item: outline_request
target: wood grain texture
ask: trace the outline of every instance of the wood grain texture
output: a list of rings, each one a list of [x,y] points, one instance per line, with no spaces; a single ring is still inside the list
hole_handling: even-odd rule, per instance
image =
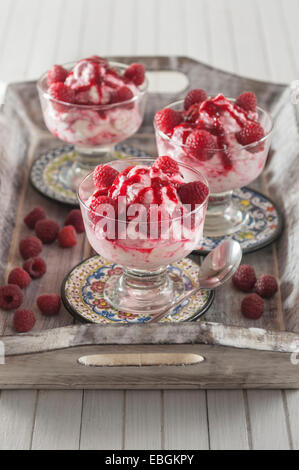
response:
[[[157,450],[161,449],[161,425],[161,406],[162,404],[160,391],[139,391],[127,390],[125,397],[125,421],[124,448],[130,450],[134,449],[135,450],[141,449],[142,450]]]
[[[163,445],[165,449],[170,450],[188,449],[201,450],[205,450],[209,449],[209,437],[207,412],[206,395],[204,391],[201,392],[189,390],[190,391],[164,391],[163,396],[164,419],[163,434]]]
[[[82,388],[91,389],[107,389],[111,388],[120,389],[154,389],[181,388],[189,389],[203,388],[222,389],[251,388],[297,388],[299,384],[298,375],[290,361],[290,353],[259,351],[207,345],[182,345],[113,345],[74,347],[58,351],[7,357],[5,366],[1,367],[0,388],[78,389]],[[121,354],[138,353],[150,355],[154,353],[198,354],[206,359],[201,362],[193,365],[171,366],[148,366],[90,367],[78,363],[78,359],[84,355],[115,353]]]
[[[24,391],[13,391],[2,391],[0,399],[0,450],[27,450],[31,447],[32,432],[34,424],[34,417],[36,404],[37,392],[32,390]]]
[[[242,391],[228,391],[210,390],[207,392],[210,442],[210,448],[213,450],[249,450],[248,433],[244,399]]]
[[[291,444],[291,448],[295,450],[299,450],[299,391],[293,391],[287,390],[283,393],[285,397],[285,407],[287,424],[289,427]]]
[[[75,450],[79,448],[80,432],[82,397],[82,391],[39,391],[35,418],[35,422],[31,448],[34,450]]]
[[[119,391],[104,390],[102,391],[85,391],[84,396],[82,414],[81,435],[80,450],[115,450],[123,448],[124,410],[124,396],[125,392]]]
[[[254,450],[265,450],[269,449],[278,450],[286,450],[290,448],[290,444],[287,430],[286,419],[282,400],[281,391],[276,391],[272,390],[266,391],[261,391],[253,390],[247,392],[250,416],[250,423],[252,434],[252,444]],[[260,419],[262,415],[264,419]]]

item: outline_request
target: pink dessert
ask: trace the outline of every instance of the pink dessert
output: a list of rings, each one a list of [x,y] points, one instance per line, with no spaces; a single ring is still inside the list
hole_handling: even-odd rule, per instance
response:
[[[142,99],[145,89],[145,70],[142,64],[132,64],[128,67],[122,64],[110,63],[105,59],[98,56],[94,56],[78,61],[71,69],[55,64],[41,79],[39,83],[39,89],[44,116],[46,124],[50,131],[64,142],[86,147],[99,147],[120,142],[135,133],[141,125],[143,113],[142,104]]]
[[[160,267],[181,259],[190,253],[198,244],[202,237],[204,220],[209,192],[208,186],[202,177],[196,172],[195,181],[184,183],[184,165],[180,165],[168,156],[162,156],[151,165],[145,159],[141,164],[131,165],[119,172],[112,165],[120,165],[120,161],[109,165],[98,165],[93,174],[93,190],[85,189],[83,181],[79,194],[84,221],[89,242],[96,252],[111,261],[132,269],[154,271]]]
[[[204,174],[209,182],[211,193],[215,194],[230,191],[246,185],[253,181],[259,175],[263,168],[267,157],[269,140],[265,142],[267,134],[271,132],[271,122],[267,114],[257,107],[256,96],[251,92],[244,92],[235,100],[228,99],[221,94],[209,98],[203,90],[197,89],[189,92],[184,101],[175,103],[157,112],[155,118],[156,137],[159,155],[169,155],[176,160],[196,168]]]

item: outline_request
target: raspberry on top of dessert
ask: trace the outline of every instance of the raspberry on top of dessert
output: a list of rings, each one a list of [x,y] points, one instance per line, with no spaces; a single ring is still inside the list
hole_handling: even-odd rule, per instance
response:
[[[106,165],[99,165],[94,172],[85,178],[79,187],[79,200],[88,239],[95,251],[110,261],[137,269],[153,270],[187,256],[198,244],[202,236],[209,191],[205,178],[195,170],[185,165],[180,164],[168,156],[164,155],[155,160],[147,158],[124,161],[119,160]]]
[[[141,221],[146,224],[162,220],[178,218],[182,217],[193,210],[207,200],[209,193],[207,185],[201,181],[185,183],[177,162],[168,156],[160,156],[152,166],[140,165],[133,165],[120,172],[107,165],[100,165],[94,170],[93,177],[96,189],[87,202],[90,212],[90,219],[93,225],[99,221],[99,215],[108,216],[107,208],[109,204],[113,210],[115,219],[120,215],[119,210],[124,211],[121,216],[126,223],[141,215],[142,209],[144,217]],[[113,218],[113,211],[108,215]]]
[[[72,68],[66,68],[60,65],[55,65],[45,74],[41,78],[38,83],[38,88],[45,122],[49,130],[57,137],[63,141],[81,147],[99,147],[107,145],[112,145],[129,137],[137,131],[141,124],[143,116],[146,90],[147,86],[144,65],[135,63],[128,66],[120,63],[110,62],[98,56],[93,56],[82,60],[74,64]]]
[[[70,103],[86,105],[103,105],[117,103],[130,100],[138,93],[138,87],[145,81],[145,67],[141,64],[131,64],[122,75],[117,69],[111,67],[106,59],[97,56],[94,56],[78,61],[70,71],[59,65],[55,65],[48,71],[47,78],[48,92],[50,96],[56,100]]]
[[[247,184],[255,179],[263,168],[267,155],[269,140],[264,144],[271,130],[271,117],[265,117],[267,113],[257,107],[257,100],[255,94],[251,92],[245,92],[239,95],[236,100],[228,99],[222,93],[215,96],[208,97],[204,90],[194,89],[187,94],[184,101],[174,103],[156,113],[155,118],[156,137],[159,155],[168,154],[176,160],[193,166],[203,172],[209,182],[212,193],[219,193],[238,188]]]
[[[231,135],[233,134],[237,142],[242,145],[246,145],[251,144],[261,139],[264,135],[264,131],[258,120],[258,116],[256,106],[257,101],[253,92],[243,92],[234,103],[222,94],[216,96],[208,97],[204,91],[199,89],[194,89],[189,92],[184,101],[184,109],[180,111],[170,108],[165,108],[157,112],[155,116],[155,122],[158,130],[165,134],[170,138],[179,143],[190,147],[193,156],[201,160],[206,160],[212,157],[215,150],[226,150],[231,141]]]

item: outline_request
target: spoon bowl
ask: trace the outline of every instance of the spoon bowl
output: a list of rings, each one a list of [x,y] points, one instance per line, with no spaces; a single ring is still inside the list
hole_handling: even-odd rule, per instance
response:
[[[197,293],[201,289],[214,289],[226,283],[233,275],[240,264],[242,257],[242,252],[240,244],[236,241],[232,239],[227,239],[222,242],[213,250],[206,257],[201,265],[198,280],[198,285],[191,290],[187,292],[163,311],[151,318],[147,323],[157,322],[168,315],[169,311],[178,306],[182,302]]]

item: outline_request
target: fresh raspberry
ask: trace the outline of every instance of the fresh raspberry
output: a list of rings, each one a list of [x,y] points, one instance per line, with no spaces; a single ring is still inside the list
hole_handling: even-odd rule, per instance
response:
[[[37,236],[43,243],[48,244],[54,242],[58,234],[59,230],[59,226],[57,222],[53,220],[49,219],[43,219],[39,221],[38,221],[35,226],[35,231]]]
[[[15,330],[21,333],[27,332],[31,330],[35,324],[36,320],[34,312],[30,310],[26,309],[20,309],[22,310],[18,310],[14,313],[13,322],[13,323]]]
[[[53,65],[53,66],[48,72],[47,76],[47,80],[48,86],[50,86],[54,83],[59,82],[64,82],[68,74],[68,72],[65,68],[60,65]]]
[[[35,279],[39,278],[45,274],[46,270],[46,265],[45,261],[41,258],[37,257],[27,259],[23,265],[23,268],[31,277]]]
[[[236,105],[240,106],[242,108],[247,111],[251,111],[255,112],[256,111],[257,101],[256,95],[252,92],[243,92],[243,93],[239,95],[236,101]]]
[[[124,74],[125,78],[126,78],[131,81],[137,86],[141,85],[144,82],[145,78],[145,68],[142,64],[136,63],[132,63],[126,70]]]
[[[21,255],[25,260],[31,257],[37,256],[42,250],[42,244],[39,238],[38,238],[34,236],[30,236],[21,240],[19,244],[19,250]]]
[[[48,90],[49,95],[54,99],[60,101],[68,103],[73,103],[75,98],[75,92],[69,87],[68,86],[61,82],[57,82],[50,85],[50,86]]]
[[[36,206],[32,211],[28,213],[24,219],[24,223],[26,224],[28,228],[33,229],[34,229],[36,222],[42,219],[46,218],[46,214],[44,209],[40,206]]]
[[[90,207],[90,214],[89,212],[90,219],[94,222],[92,223],[97,223],[100,219],[106,215],[107,215],[105,211],[99,215],[98,214],[99,209],[101,205],[110,205],[113,207],[115,214],[115,218],[117,215],[117,208],[116,204],[117,204],[115,200],[108,196],[104,196],[96,197],[94,196],[91,202]]]
[[[31,281],[31,279],[29,275],[26,271],[21,268],[14,268],[10,273],[8,277],[8,284],[15,284],[19,286],[22,289],[28,286]]]
[[[159,130],[166,134],[170,133],[174,127],[178,125],[182,120],[182,118],[181,113],[170,108],[164,108],[156,113],[155,117],[155,121],[157,126]]]
[[[77,244],[77,236],[75,228],[71,225],[65,225],[61,230],[58,235],[58,241],[61,247],[65,248],[69,248]]]
[[[254,293],[251,293],[246,296],[243,300],[241,304],[241,310],[243,315],[248,318],[253,319],[257,319],[261,317],[264,311],[264,302],[262,298],[258,295]]]
[[[209,195],[209,190],[206,184],[200,181],[196,181],[183,184],[178,188],[178,194],[182,203],[191,205],[191,210],[194,210],[197,204],[202,204]]]
[[[51,316],[56,315],[58,314],[61,306],[61,299],[59,295],[57,294],[41,294],[37,299],[37,303],[38,307],[42,313],[43,314],[47,316]]]
[[[187,110],[195,103],[200,103],[205,100],[207,99],[207,95],[205,91],[201,89],[194,89],[190,91],[189,92],[186,96],[184,102],[184,109]]]
[[[113,183],[115,179],[118,175],[118,171],[108,165],[98,165],[95,169],[93,173],[93,178],[95,186],[102,189],[103,188],[109,188]]]
[[[215,142],[214,138],[208,131],[204,130],[196,130],[189,135],[186,141],[186,146],[188,146],[189,151],[192,156],[199,160],[204,161],[209,160],[213,156],[215,149]]]
[[[5,310],[10,310],[18,308],[22,303],[23,299],[23,294],[19,286],[15,284],[6,284],[8,285],[1,286],[0,289],[0,308],[1,308]]]
[[[244,128],[239,131],[236,135],[237,141],[242,145],[248,145],[259,141],[263,136],[264,138],[264,131],[262,126],[257,122],[250,122],[244,126]]]
[[[244,265],[240,265],[234,274],[232,278],[232,281],[235,287],[242,291],[247,292],[249,292],[254,286],[256,282],[256,277],[254,269],[251,266],[243,264]]]
[[[174,176],[179,174],[179,166],[177,162],[170,157],[168,156],[160,156],[156,161],[154,165],[156,167],[160,169],[161,171],[169,176]]]
[[[118,102],[122,102],[127,101],[132,99],[134,95],[132,91],[127,86],[123,86],[114,91],[116,92],[115,93],[111,101],[116,103]]]
[[[278,289],[278,285],[275,277],[274,277],[270,275],[261,275],[256,282],[255,287],[256,291],[261,297],[268,298],[272,297],[277,291]]]
[[[85,231],[82,215],[80,210],[78,209],[75,209],[71,210],[65,220],[64,225],[71,225],[75,228],[77,233],[81,233]]]

